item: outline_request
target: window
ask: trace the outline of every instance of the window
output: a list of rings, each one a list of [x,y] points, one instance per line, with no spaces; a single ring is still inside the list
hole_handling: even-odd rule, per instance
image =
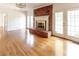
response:
[[[64,34],[63,33],[63,12],[56,12],[55,15],[55,29],[56,33]]]
[[[76,37],[79,37],[79,10],[74,10],[72,11],[68,11],[68,16],[67,14],[68,18],[68,35]]]
[[[27,28],[33,28],[33,16],[27,16]]]

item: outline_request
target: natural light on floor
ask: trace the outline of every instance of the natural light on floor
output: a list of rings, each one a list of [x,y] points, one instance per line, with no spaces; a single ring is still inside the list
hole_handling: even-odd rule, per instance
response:
[[[67,42],[67,48],[66,46],[67,50],[66,53],[67,51],[67,56],[79,56],[79,45],[78,45],[74,43]]]

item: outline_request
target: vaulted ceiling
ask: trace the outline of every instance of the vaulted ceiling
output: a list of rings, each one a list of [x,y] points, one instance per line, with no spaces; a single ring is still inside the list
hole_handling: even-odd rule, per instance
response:
[[[50,5],[52,3],[26,3],[26,7],[22,8],[17,7],[16,4],[17,3],[0,3],[0,8],[4,8],[17,10],[28,11],[26,10],[38,8],[44,6]]]

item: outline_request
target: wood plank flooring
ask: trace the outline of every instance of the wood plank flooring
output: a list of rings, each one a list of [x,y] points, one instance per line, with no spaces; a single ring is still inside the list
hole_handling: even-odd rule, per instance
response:
[[[78,55],[75,53],[79,53],[78,49],[79,51],[79,44],[74,43],[70,41],[55,37],[51,36],[53,37],[47,38],[42,38],[33,34],[29,33],[29,30],[14,30],[16,31],[11,31],[6,33],[6,35],[1,36],[0,41],[0,55],[3,56],[64,56],[69,55],[73,56],[74,55]],[[0,29],[0,35],[2,33]],[[72,52],[71,52],[70,48],[71,49],[72,47]],[[75,46],[75,49],[73,49],[74,48]]]

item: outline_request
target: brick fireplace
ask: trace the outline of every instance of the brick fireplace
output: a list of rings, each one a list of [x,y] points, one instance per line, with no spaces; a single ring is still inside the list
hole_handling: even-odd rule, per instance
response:
[[[44,6],[45,7],[37,8],[37,9],[34,9],[34,26],[35,28],[38,28],[38,27],[43,29],[47,31],[51,31],[52,32],[52,12],[53,10],[52,9],[53,9],[53,6],[52,5]],[[38,18],[39,20],[37,20],[37,22],[36,22],[36,18]],[[44,24],[45,22],[46,21],[46,27],[45,27],[45,24]],[[46,20],[44,21],[44,18],[46,18]],[[36,27],[36,23],[37,23],[37,27]],[[38,22],[41,22],[41,23],[38,23]],[[41,18],[40,20],[39,18]],[[46,18],[47,17],[47,18]],[[42,19],[43,18],[43,19]]]

